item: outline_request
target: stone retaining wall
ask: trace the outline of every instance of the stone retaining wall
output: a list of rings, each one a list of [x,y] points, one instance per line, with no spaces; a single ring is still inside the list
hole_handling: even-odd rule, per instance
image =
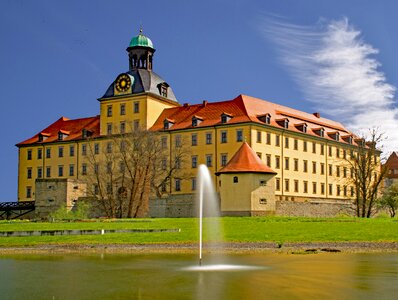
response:
[[[313,201],[305,202],[283,201],[276,201],[276,215],[281,216],[291,216],[314,217],[332,217],[344,215],[354,215],[355,211],[351,203],[340,201]]]

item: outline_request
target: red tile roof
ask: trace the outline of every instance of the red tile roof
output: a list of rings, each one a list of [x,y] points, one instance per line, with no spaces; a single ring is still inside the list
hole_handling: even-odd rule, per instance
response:
[[[386,177],[389,178],[398,178],[398,172],[396,175],[394,170],[398,170],[398,155],[394,151],[389,157],[384,165],[387,169]]]
[[[266,124],[259,118],[268,114],[272,117],[270,125],[282,129],[284,124],[277,121],[288,119],[289,121],[287,130],[295,132],[302,132],[299,125],[307,124],[308,129],[306,134],[319,137],[317,130],[324,127],[325,133],[323,138],[329,140],[335,140],[330,135],[339,131],[340,135],[339,142],[348,143],[341,136],[352,135],[341,123],[317,116],[313,114],[307,113],[284,106],[256,98],[244,95],[240,95],[232,100],[209,103],[205,100],[202,104],[190,105],[165,109],[150,130],[164,130],[164,119],[172,119],[175,123],[168,130],[176,130],[192,128],[192,119],[195,115],[203,117],[203,121],[197,126],[198,128],[219,125],[221,124],[221,114],[228,114],[233,117],[226,124],[231,124],[249,122],[253,122],[261,124]]]
[[[275,174],[277,173],[270,168],[261,160],[250,146],[245,142],[244,142],[237,152],[234,155],[228,163],[219,171],[215,174],[218,175],[224,173],[262,173]]]
[[[30,138],[24,141],[17,144],[16,146],[22,146],[39,143],[42,144],[58,141],[58,133],[60,132],[68,135],[69,136],[64,136],[63,141],[70,141],[77,140],[82,138],[82,130],[85,129],[92,133],[91,137],[98,137],[100,133],[100,119],[99,115],[94,117],[91,117],[71,120],[67,118],[62,117],[52,124],[37,134]],[[39,141],[39,135],[47,137],[41,141]]]

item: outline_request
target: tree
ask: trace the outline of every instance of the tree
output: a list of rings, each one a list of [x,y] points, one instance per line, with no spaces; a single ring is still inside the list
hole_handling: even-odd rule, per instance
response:
[[[185,161],[188,152],[182,140],[178,147],[171,147],[170,140],[165,143],[160,133],[138,129],[128,133],[116,135],[103,143],[103,154],[98,155],[98,141],[90,140],[87,160],[91,171],[87,179],[88,184],[93,187],[90,190],[107,217],[127,217],[131,218],[143,217],[148,214],[150,196],[155,194],[160,197],[169,190],[167,186],[173,177],[184,177],[181,166]]]
[[[398,183],[394,183],[385,189],[383,195],[380,199],[379,203],[378,203],[381,208],[387,208],[392,219],[394,216],[395,218],[396,212],[398,209]]]
[[[366,143],[364,138],[355,139],[358,145],[350,159],[346,159],[351,168],[351,183],[354,187],[355,191],[355,196],[354,200],[355,212],[357,217],[369,218],[375,213],[377,200],[379,197],[381,184],[386,173],[386,169],[380,165],[380,150],[378,150],[377,146],[383,139],[383,135],[378,133],[377,129],[372,129],[370,132],[368,141]]]

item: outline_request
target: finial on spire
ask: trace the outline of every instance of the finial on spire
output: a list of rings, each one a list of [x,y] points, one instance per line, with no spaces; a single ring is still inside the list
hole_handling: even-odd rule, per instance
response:
[[[140,24],[140,33],[138,34],[142,35],[143,31],[142,24]]]

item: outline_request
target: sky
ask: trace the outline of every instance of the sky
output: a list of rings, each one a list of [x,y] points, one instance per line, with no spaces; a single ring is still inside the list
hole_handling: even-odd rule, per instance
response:
[[[126,50],[131,38],[139,33],[139,27],[152,40],[156,49],[153,70],[169,83],[180,103],[198,103],[204,100],[219,101],[232,99],[242,93],[312,113],[320,112],[322,116],[341,122],[356,133],[362,133],[376,126],[386,137],[383,146],[384,156],[398,149],[397,87],[398,83],[397,53],[398,47],[397,23],[398,17],[398,0],[207,0],[154,0],[150,1],[118,0],[83,1],[79,0],[0,0],[0,82],[2,107],[0,111],[2,134],[0,181],[1,186],[0,201],[17,201],[18,151],[16,144],[34,135],[62,116],[73,118],[99,115],[99,99],[118,74],[128,71],[128,59]]]

